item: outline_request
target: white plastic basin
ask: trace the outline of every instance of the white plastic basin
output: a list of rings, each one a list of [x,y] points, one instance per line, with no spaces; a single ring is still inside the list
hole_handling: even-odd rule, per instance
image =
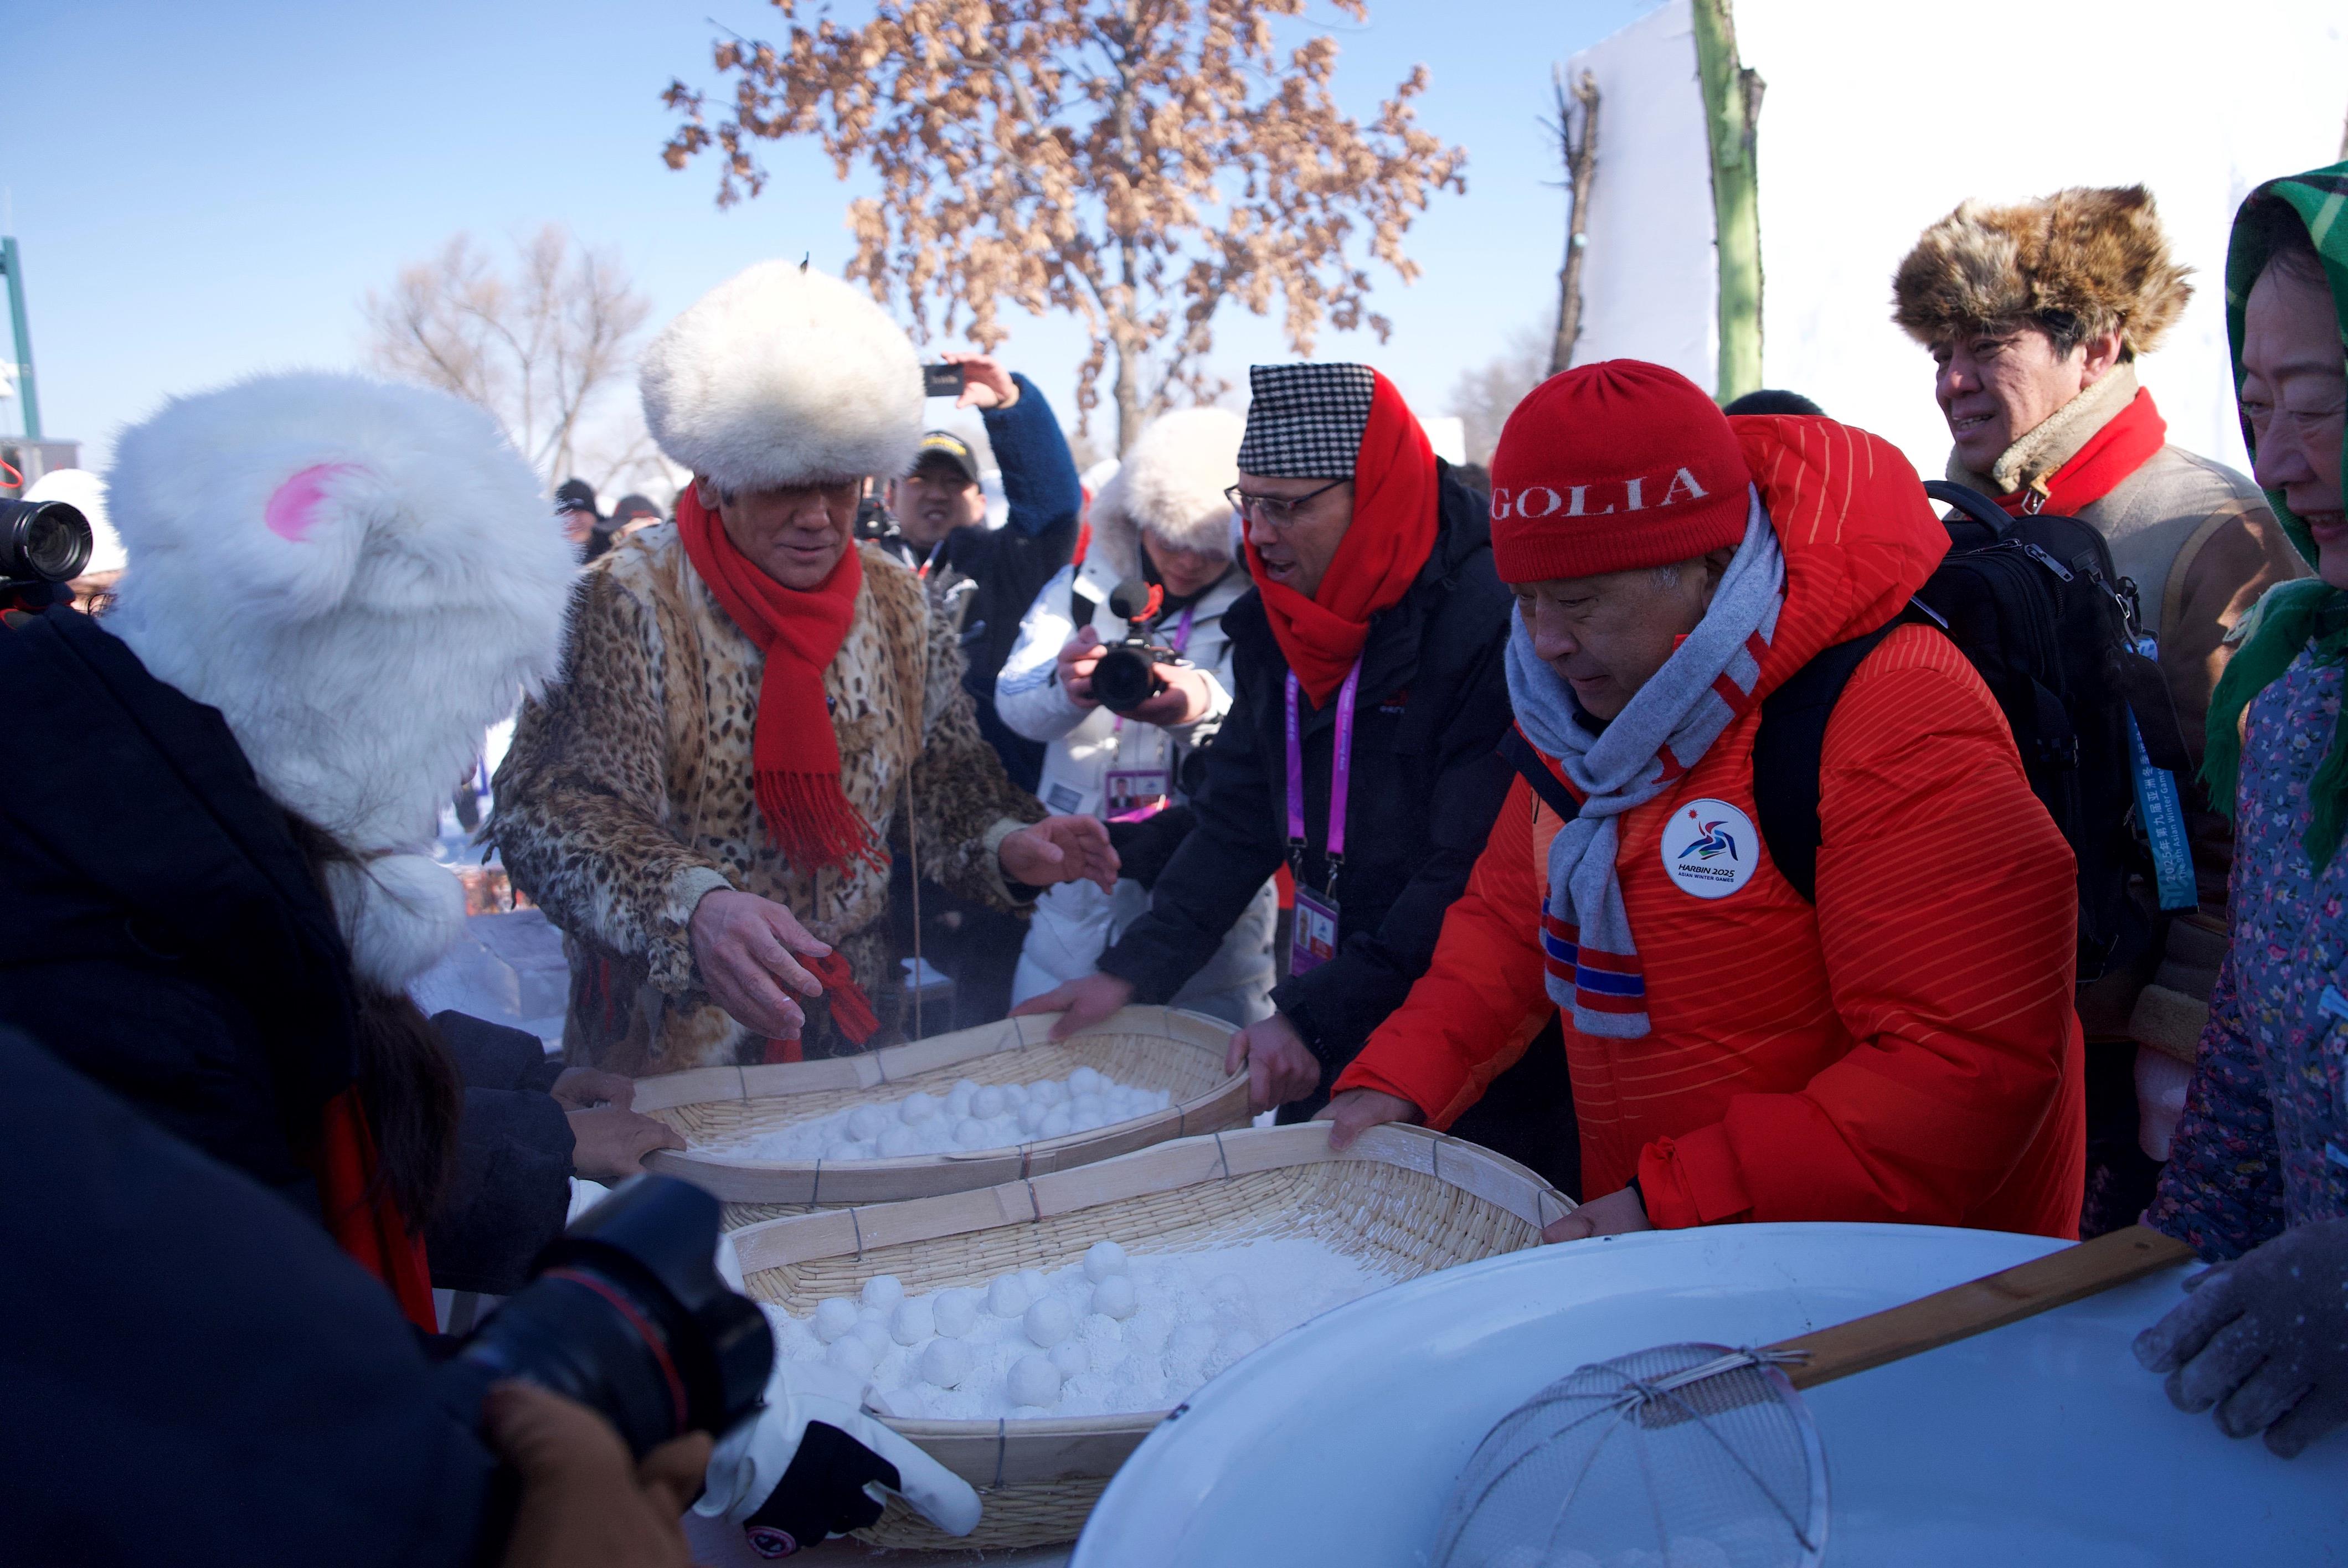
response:
[[[1896,1304],[2044,1254],[2060,1244],[2005,1234],[1894,1225],[1766,1225],[1649,1234],[1518,1253],[1439,1272],[1338,1308],[1266,1347],[1206,1388],[1142,1445],[1109,1487],[1076,1548],[1073,1568],[1193,1568],[1205,1563],[1423,1565],[1453,1479],[1491,1424],[1539,1388],[1584,1363],[1674,1340],[1763,1344]],[[1828,1564],[1979,1565],[2318,1564],[2348,1563],[2348,1437],[2335,1434],[2289,1463],[2175,1410],[2129,1353],[2129,1340],[2178,1298],[2179,1268],[2023,1323],[1823,1387],[1807,1395],[1828,1457],[1833,1503]]]

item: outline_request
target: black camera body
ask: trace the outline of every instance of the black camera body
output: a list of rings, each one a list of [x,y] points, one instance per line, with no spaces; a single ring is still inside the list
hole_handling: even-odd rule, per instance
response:
[[[1139,579],[1128,579],[1112,590],[1108,602],[1111,611],[1128,622],[1128,636],[1107,651],[1095,666],[1090,679],[1092,694],[1104,706],[1120,715],[1128,714],[1167,687],[1157,666],[1178,662],[1180,657],[1172,648],[1151,642],[1148,633],[1159,598],[1157,590]]]
[[[60,586],[81,575],[89,559],[95,544],[93,529],[79,509],[65,502],[0,499],[0,607],[41,608],[66,599]]]
[[[610,1419],[638,1459],[669,1440],[695,1430],[720,1435],[759,1408],[776,1355],[771,1329],[760,1307],[723,1283],[714,1265],[721,1213],[716,1198],[675,1178],[644,1174],[628,1182],[575,1222],[540,1258],[535,1276],[481,1325],[439,1370],[443,1400],[464,1419],[473,1421],[490,1385],[509,1379],[524,1380],[586,1405]]]

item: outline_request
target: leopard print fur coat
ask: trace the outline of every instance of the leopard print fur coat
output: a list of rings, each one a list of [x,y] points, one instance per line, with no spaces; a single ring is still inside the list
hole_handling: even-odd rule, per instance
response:
[[[754,799],[752,741],[764,656],[719,606],[688,560],[674,523],[641,531],[585,572],[574,601],[562,676],[541,699],[525,702],[494,785],[498,809],[489,829],[513,881],[565,932],[573,972],[564,1044],[572,1061],[635,1075],[766,1060],[767,1042],[733,1020],[704,991],[687,933],[692,911],[705,893],[728,886],[779,902],[848,958],[882,1021],[874,1046],[898,1039],[899,972],[888,919],[889,874],[865,866],[809,875],[786,863],[765,835]],[[1000,908],[1024,907],[1000,875],[995,852],[1004,836],[1045,812],[1010,783],[978,730],[954,633],[911,571],[862,546],[865,574],[850,633],[824,675],[849,801],[901,856],[912,851],[922,879]],[[850,1051],[820,1001],[810,1003],[803,1051],[810,1057]]]

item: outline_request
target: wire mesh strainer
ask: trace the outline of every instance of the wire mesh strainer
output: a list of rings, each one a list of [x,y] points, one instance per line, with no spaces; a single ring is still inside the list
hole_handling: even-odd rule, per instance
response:
[[[1825,1546],[1829,1506],[1825,1457],[1807,1409],[1797,1391],[2003,1326],[2191,1259],[2189,1247],[2137,1225],[1884,1311],[1756,1350],[1677,1343],[1583,1367],[1517,1408],[1492,1429],[1469,1461],[1446,1512],[1431,1559],[1434,1568],[1817,1568]]]
[[[1828,1517],[1827,1471],[1806,1406],[1777,1367],[1783,1356],[1704,1344],[1678,1344],[1583,1367],[1517,1408],[1488,1434],[1464,1472],[1437,1538],[1436,1568],[1815,1568],[1823,1551]]]

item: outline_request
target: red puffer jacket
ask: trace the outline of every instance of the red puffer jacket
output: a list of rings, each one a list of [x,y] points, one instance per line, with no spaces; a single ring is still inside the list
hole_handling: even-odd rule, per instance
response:
[[[1643,969],[1651,1034],[1628,1040],[1584,1035],[1564,1019],[1587,1194],[1603,1196],[1637,1176],[1651,1220],[1667,1227],[1743,1220],[1901,1221],[2075,1236],[2084,1178],[2082,1040],[2070,996],[2076,905],[2073,856],[2026,784],[2010,733],[1988,691],[1957,649],[1931,628],[1903,626],[1861,662],[1841,696],[1823,743],[1815,907],[1782,879],[1756,831],[1750,754],[1761,712],[1744,712],[1673,787],[1620,819],[1619,877]],[[1550,1013],[1539,929],[1555,815],[1518,780],[1463,897],[1448,910],[1432,967],[1334,1085],[1399,1094],[1446,1127],[1515,1059]],[[1734,422],[1786,555],[1787,600],[1756,696],[1774,689],[1822,649],[1885,623],[1923,582],[1945,551],[1945,536],[1906,460],[1879,437],[1822,419],[1764,417]],[[1709,897],[1690,891],[1670,868],[1725,822]]]

